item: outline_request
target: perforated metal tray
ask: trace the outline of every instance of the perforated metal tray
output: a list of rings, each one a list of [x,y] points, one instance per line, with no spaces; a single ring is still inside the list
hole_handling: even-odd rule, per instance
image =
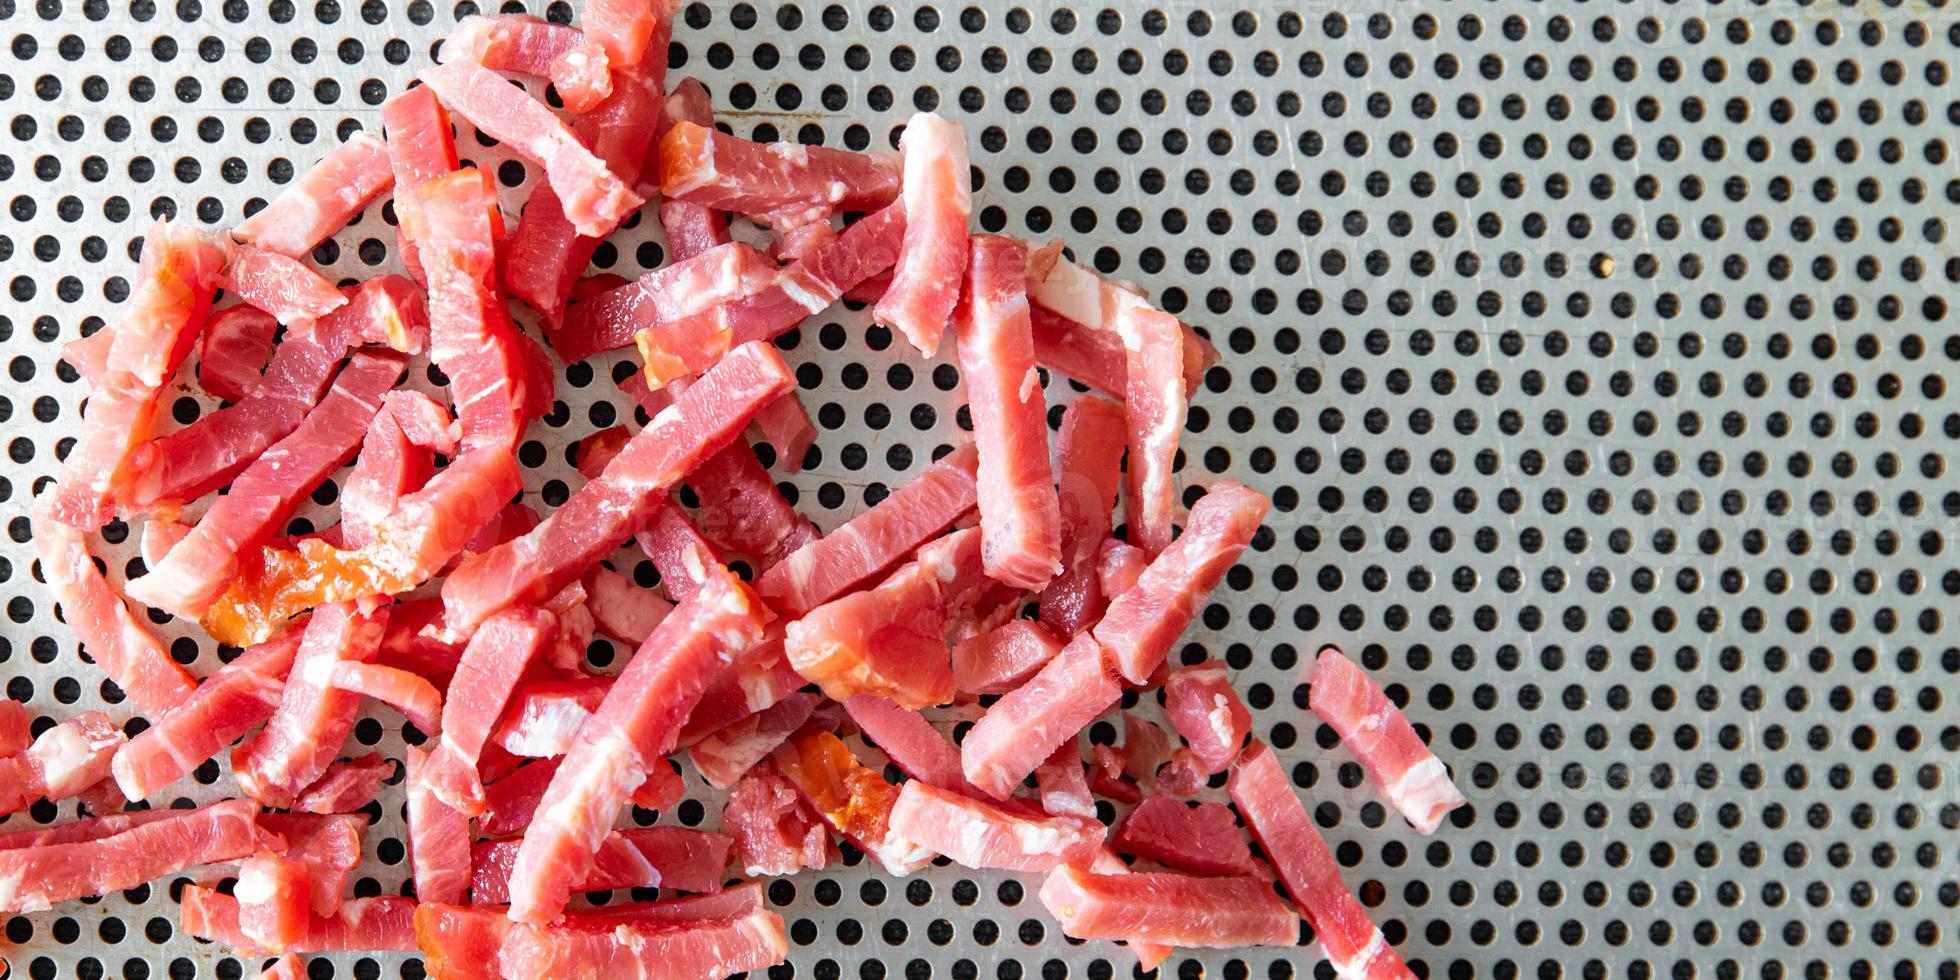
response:
[[[876,145],[917,106],[951,114],[973,135],[979,226],[1034,237],[1061,236],[1102,269],[1141,282],[1223,349],[1185,433],[1184,482],[1235,476],[1273,495],[1274,516],[1181,651],[1227,660],[1374,915],[1420,973],[1453,977],[1955,977],[1955,697],[1960,653],[1946,637],[1959,580],[1948,457],[1960,420],[1943,374],[1960,353],[1945,297],[1960,269],[1946,237],[1956,199],[1951,72],[1960,26],[1943,4],[1484,4],[1355,2],[1239,7],[898,7],[812,3],[687,7],[674,40],[676,70],[706,82],[723,120],[743,135]],[[470,2],[0,0],[0,88],[4,355],[1,579],[8,602],[0,667],[9,694],[51,718],[106,705],[33,567],[26,505],[72,432],[83,387],[57,362],[59,346],[116,311],[150,215],[171,210],[227,226],[399,91]],[[795,940],[785,976],[1110,977],[1135,967],[1121,949],[1065,941],[1014,876],[938,867],[902,882],[856,865],[772,885]],[[832,310],[802,330],[790,354],[822,431],[817,464],[788,480],[819,524],[831,528],[957,436],[953,371],[914,360],[856,311]],[[1388,814],[1305,709],[1297,669],[1321,642],[1342,643],[1406,701],[1473,802],[1426,841]],[[257,968],[175,933],[175,906],[160,886],[7,920],[0,951],[24,977],[234,977]],[[552,503],[566,493],[566,443],[627,411],[602,360],[565,373],[558,410],[523,448],[528,493]],[[1306,948],[1179,953],[1166,968],[1183,977],[1328,975]],[[357,278],[393,268],[392,231],[376,207],[319,256],[332,276]],[[396,892],[405,877],[397,798],[372,831],[364,892]],[[619,234],[597,263],[630,276],[661,261],[657,233],[644,224]],[[416,960],[328,956],[335,975],[419,977]],[[465,136],[466,156],[497,167],[514,208],[531,174]],[[702,791],[660,821],[715,826],[720,803]],[[357,739],[395,748],[402,720],[377,709]],[[168,623],[179,656],[212,670],[215,648]],[[183,796],[214,799],[225,781],[209,766]],[[134,556],[113,528],[112,571]]]

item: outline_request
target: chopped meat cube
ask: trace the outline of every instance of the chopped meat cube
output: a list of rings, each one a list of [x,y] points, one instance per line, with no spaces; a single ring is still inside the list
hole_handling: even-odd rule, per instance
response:
[[[198,809],[169,811],[170,816],[145,822],[129,821],[129,828],[88,840],[47,843],[0,850],[0,912],[31,912],[48,910],[57,902],[129,888],[198,865],[237,859],[257,851],[264,839],[253,819],[257,808],[249,801],[231,800]]]
[[[1021,685],[1055,657],[1064,644],[1042,624],[1031,620],[1013,619],[956,645],[952,652],[952,669],[959,690],[975,694],[1004,694]]]
[[[858,761],[848,748],[835,734],[808,725],[771,755],[776,770],[798,790],[830,827],[880,863],[889,873],[906,876],[932,860],[933,852],[896,832],[890,825],[890,814],[901,790]]]
[[[921,475],[827,535],[799,549],[764,573],[758,580],[759,591],[779,613],[797,617],[866,582],[947,528],[975,506],[978,492],[974,478],[978,452],[969,444],[953,451],[927,468]]]
[[[394,176],[382,138],[369,132],[356,132],[310,167],[276,196],[269,204],[234,227],[231,234],[241,242],[296,259],[306,255],[340,229],[393,184]]]
[[[732,789],[723,813],[723,829],[734,837],[738,863],[743,874],[754,876],[792,875],[805,868],[821,870],[836,856],[825,825],[810,803],[802,798],[792,784],[767,764],[751,769]]]
[[[664,68],[666,56],[667,34],[670,28],[664,4],[658,0],[593,0],[582,6],[581,25],[585,34],[605,49],[611,62],[618,68],[632,68],[648,58],[657,58]]]
[[[347,602],[318,608],[308,622],[277,706],[263,730],[234,750],[231,765],[240,787],[247,795],[268,806],[289,806],[301,790],[319,780],[353,727],[360,697],[332,686],[335,665],[342,661],[372,661],[387,621],[387,607],[362,616]]]
[[[199,337],[197,377],[201,388],[209,395],[230,402],[239,402],[258,385],[273,349],[278,323],[271,315],[248,305],[240,304],[212,313]],[[113,334],[98,332],[97,337],[110,338]]]
[[[1299,941],[1298,916],[1275,895],[1267,881],[1253,877],[1197,877],[1168,873],[1101,874],[1063,864],[1050,872],[1037,894],[1045,907],[1059,919],[1064,934],[1079,939],[1112,939],[1190,947],[1214,948],[1253,945],[1292,946]]]
[[[428,776],[427,753],[412,746],[406,748],[407,778],[407,817],[409,854],[417,896],[422,901],[459,903],[470,884],[471,865],[469,817],[438,797]]]
[[[719,891],[734,840],[723,834],[678,827],[664,826],[613,831],[603,839],[593,861],[593,870],[577,884],[575,890],[584,891],[658,887],[695,892]],[[510,875],[520,844],[520,839],[478,841],[472,848],[471,903],[479,905],[506,904],[510,893]]]
[[[605,99],[615,92],[609,54],[603,46],[588,42],[574,47],[558,55],[547,67],[547,72],[568,110],[577,113],[588,113],[603,106]]]
[[[903,204],[908,220],[891,283],[873,311],[876,321],[899,332],[926,356],[933,356],[960,294],[962,277],[981,271],[979,263],[969,272],[967,233],[972,197],[966,139],[963,127],[932,112],[916,112],[901,135]],[[1021,330],[1026,331],[1024,271],[1002,254],[989,271],[1016,278],[1012,292],[1021,298]],[[989,277],[987,288],[991,292],[998,288]]]
[[[1421,834],[1432,833],[1451,810],[1466,803],[1441,761],[1430,751],[1404,715],[1370,676],[1331,645],[1321,650],[1309,686],[1309,708],[1337,732],[1387,798]]]
[[[1193,507],[1184,534],[1149,563],[1135,587],[1116,597],[1094,631],[1096,638],[1109,649],[1113,663],[1127,682],[1142,685],[1164,662],[1171,647],[1252,538],[1271,505],[1264,495],[1231,481],[1221,480]]]
[[[1219,804],[1206,802],[1191,807],[1167,797],[1155,796],[1144,799],[1120,824],[1110,843],[1119,852],[1153,860],[1178,870],[1201,875],[1252,875],[1255,871],[1250,852],[1241,837],[1232,811]]]
[[[816,696],[797,692],[774,704],[696,742],[688,748],[689,757],[710,785],[725,790],[734,786],[747,772],[808,721],[819,700]]]
[[[321,318],[347,303],[347,297],[322,275],[298,260],[283,254],[246,245],[233,247],[221,281],[226,290],[250,305],[272,314],[281,324],[290,326],[300,322]]]
[[[1060,572],[1040,595],[1040,620],[1060,635],[1070,636],[1094,625],[1106,609],[1109,597],[1101,586],[1098,568],[1099,552],[1111,529],[1112,513],[1119,489],[1126,425],[1122,407],[1106,399],[1087,394],[1076,399],[1064,413],[1058,438],[1058,492],[1062,547]]]
[[[1104,664],[1104,650],[1092,635],[1080,633],[1051,661],[1025,683],[995,702],[969,732],[962,745],[962,766],[968,780],[999,800],[1010,797],[1021,781],[1056,750],[1118,700],[1122,690]]]
[[[45,499],[33,511],[33,541],[43,574],[59,606],[63,620],[77,633],[84,651],[133,702],[147,713],[159,714],[191,698],[197,681],[171,658],[146,621],[137,618],[97,566],[86,539],[76,528],[52,517]]]
[[[1222,772],[1232,764],[1252,727],[1250,713],[1233,688],[1222,662],[1212,661],[1173,671],[1164,683],[1165,711],[1179,735],[1183,737],[1207,773]]]
[[[875,210],[895,201],[901,186],[901,161],[887,154],[863,154],[839,149],[782,142],[763,144],[731,136],[694,122],[676,121],[663,136],[659,146],[661,191],[667,197],[707,207],[765,218],[785,226],[823,219],[834,212]]]
[[[396,764],[376,753],[369,753],[356,758],[332,763],[321,777],[298,794],[291,807],[293,811],[322,815],[346,814],[362,809],[375,800],[383,784],[395,775]]]
[[[892,831],[939,852],[965,867],[1033,871],[1047,870],[1060,864],[1086,861],[1101,847],[1104,826],[1092,818],[1070,815],[1029,815],[931,785],[919,779],[905,783],[891,812]]]

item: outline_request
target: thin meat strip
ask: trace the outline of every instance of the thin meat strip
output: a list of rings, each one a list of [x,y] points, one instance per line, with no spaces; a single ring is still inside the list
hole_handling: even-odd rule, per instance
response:
[[[33,541],[45,579],[56,600],[64,621],[77,633],[83,649],[96,664],[143,711],[155,716],[188,700],[196,688],[196,679],[174,661],[146,621],[138,618],[99,569],[81,530],[54,518],[45,499],[37,504],[33,517]]]
[[[1451,810],[1466,803],[1441,761],[1427,747],[1407,719],[1375,681],[1337,649],[1331,646],[1321,649],[1309,686],[1309,709],[1334,728],[1387,798],[1421,834],[1431,834]]]
[[[383,141],[375,133],[357,132],[314,164],[261,210],[232,228],[232,236],[241,242],[288,257],[301,258],[335,233],[393,184],[394,177]]]
[[[1298,917],[1272,890],[1268,882],[1256,877],[1198,877],[1159,872],[1104,874],[1064,864],[1051,871],[1037,894],[1043,904],[1060,922],[1063,933],[1074,938],[1116,940],[1184,947],[1223,948],[1252,945],[1291,946],[1298,942]]]
[[[1029,680],[994,703],[968,733],[961,747],[962,767],[968,780],[997,799],[1007,800],[1024,779],[1081,730],[1120,699],[1121,687],[1104,663],[1104,650],[1095,637],[1085,632],[1076,636],[1060,653]]]
[[[255,853],[266,839],[255,823],[256,805],[246,800],[230,800],[198,809],[168,811],[168,816],[148,820],[108,835],[80,841],[50,843],[0,850],[0,912],[43,912],[59,902],[128,888],[199,865],[234,860]]]
[[[547,611],[529,605],[504,610],[484,623],[470,638],[449,686],[442,717],[442,735],[424,769],[424,778],[441,801],[471,817],[483,813],[486,803],[477,765],[496,719],[502,714],[516,683],[558,633],[558,620]]]
[[[961,293],[961,277],[967,276],[968,228],[972,194],[965,132],[960,125],[931,112],[919,112],[910,119],[900,140],[903,172],[902,193],[907,225],[891,283],[873,310],[875,321],[899,332],[924,355],[933,356]],[[997,288],[989,278],[988,289]],[[1014,292],[1023,292],[1019,282]]]
[[[872,211],[891,203],[900,195],[901,162],[888,154],[865,154],[831,148],[782,142],[762,144],[721,133],[710,126],[677,120],[663,136],[659,146],[661,192],[668,198],[770,220],[786,227],[824,218],[836,211]]]
[[[333,760],[353,726],[360,696],[333,687],[334,667],[342,661],[368,662],[374,658],[387,623],[387,606],[365,615],[357,612],[351,603],[338,603],[315,610],[307,624],[277,708],[262,730],[232,752],[232,769],[242,791],[267,806],[288,807],[301,790],[317,781]]]
[[[1038,602],[1041,622],[1065,637],[1092,626],[1103,614],[1110,598],[1100,586],[1098,559],[1103,542],[1110,536],[1113,509],[1119,492],[1126,423],[1121,405],[1090,394],[1078,398],[1065,410],[1057,440],[1057,485],[1062,542],[1061,571],[1042,593]]]
[[[180,779],[271,716],[281,700],[282,691],[305,632],[305,622],[295,623],[271,639],[247,650],[199,684],[183,703],[154,717],[148,727],[118,750],[110,768],[122,792],[131,800],[142,800]]]

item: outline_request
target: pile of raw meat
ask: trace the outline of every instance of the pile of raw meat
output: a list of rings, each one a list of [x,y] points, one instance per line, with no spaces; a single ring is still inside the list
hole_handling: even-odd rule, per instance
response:
[[[592,0],[578,29],[521,16],[469,17],[442,47],[442,64],[381,108],[379,135],[356,134],[228,234],[159,222],[123,318],[63,352],[91,387],[84,424],[33,519],[40,569],[88,654],[148,720],[134,736],[95,711],[33,733],[22,705],[0,700],[0,814],[76,797],[93,817],[0,836],[0,911],[37,910],[204,866],[236,864],[235,884],[181,890],[183,930],[277,962],[265,976],[304,976],[299,954],[343,950],[418,950],[435,978],[718,977],[784,961],[785,928],[752,881],[836,862],[840,838],[899,876],[936,860],[1043,875],[1037,895],[1070,937],[1123,942],[1151,969],[1177,948],[1299,943],[1303,916],[1342,977],[1410,975],[1357,900],[1219,662],[1169,669],[1167,654],[1262,523],[1269,501],[1231,480],[1186,495],[1173,477],[1180,430],[1212,351],[1192,328],[1048,245],[969,233],[970,170],[961,126],[929,113],[910,120],[896,155],[745,141],[718,130],[698,83],[666,84],[669,17],[659,0]],[[874,319],[932,358],[950,331],[975,437],[825,536],[781,495],[749,440],[794,470],[814,433],[774,340],[843,298],[872,304]],[[522,502],[516,445],[553,403],[554,356],[511,320],[511,300],[530,308],[559,361],[636,345],[642,369],[623,382],[646,421],[593,433],[576,447],[584,484],[547,515]],[[1315,664],[1310,708],[1341,735],[1392,804],[1426,834],[1463,798],[1379,686],[1331,648]],[[338,288],[303,261],[315,247],[390,192],[405,272]],[[415,897],[345,898],[377,793],[403,789]],[[449,113],[542,167],[545,177],[510,229],[488,173],[459,165]],[[653,201],[673,261],[635,281],[583,273],[608,233]],[[728,797],[718,833],[674,827],[614,829],[627,805],[664,810],[681,798],[680,755]],[[201,681],[171,659],[136,603],[193,621],[241,654]],[[430,738],[401,758],[341,757],[364,697],[393,706]],[[91,554],[88,535],[116,516],[141,519],[143,573],[118,590]],[[196,809],[129,809],[224,755],[238,798]],[[1129,691],[1160,697],[1176,734],[1124,712],[1122,746],[1097,745],[1085,764],[1078,736]],[[197,385],[226,405],[172,432],[157,432],[158,405],[193,352]],[[347,463],[335,526],[290,534],[294,510]],[[1042,369],[1094,389],[1068,404],[1051,447]],[[640,886],[688,894],[659,902],[575,908],[580,893]],[[646,552],[661,576],[655,592],[604,564],[627,541]],[[584,655],[596,632],[637,649],[618,674],[593,673]],[[956,747],[919,712],[948,704],[978,719]],[[846,737],[860,732],[909,778],[896,785],[855,757]],[[550,80],[563,112],[510,83],[507,74]],[[769,232],[767,250],[729,239],[731,215]],[[402,385],[416,357],[433,364],[437,396]],[[1195,800],[1220,775],[1234,807]]]

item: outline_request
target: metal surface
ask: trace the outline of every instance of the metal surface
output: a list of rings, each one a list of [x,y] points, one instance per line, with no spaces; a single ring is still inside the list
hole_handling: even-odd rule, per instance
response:
[[[1959,271],[1946,236],[1960,188],[1949,144],[1955,15],[1915,1],[1863,5],[1335,3],[1238,8],[691,6],[674,44],[737,133],[865,147],[919,106],[959,118],[973,136],[979,226],[1071,241],[1078,255],[1145,285],[1223,349],[1185,434],[1184,482],[1235,476],[1274,495],[1270,526],[1188,637],[1183,656],[1226,658],[1386,933],[1429,977],[1954,977],[1956,939],[1955,649],[1945,635],[1959,583],[1948,456],[1960,419],[1942,374],[1960,352],[1944,298]],[[11,293],[0,328],[12,382],[0,396],[11,466],[0,476],[6,691],[49,717],[102,705],[100,687],[35,576],[25,506],[75,425],[82,387],[57,361],[60,344],[116,312],[149,214],[170,208],[227,226],[397,92],[468,4],[0,0],[0,107],[12,137],[0,145],[0,273]],[[1013,876],[940,867],[901,882],[858,865],[772,885],[794,935],[789,976],[1127,976],[1135,960],[1106,944],[1068,944]],[[950,367],[929,368],[841,309],[815,319],[790,354],[822,429],[820,462],[790,480],[819,524],[833,526],[957,435]],[[1339,642],[1402,696],[1474,802],[1427,841],[1384,812],[1347,756],[1306,713],[1297,668],[1320,642]],[[221,976],[256,969],[174,933],[175,906],[159,887],[8,920],[0,950],[23,976]],[[563,499],[566,443],[628,411],[601,362],[560,384],[561,409],[524,447],[528,490]],[[1180,976],[1285,977],[1325,968],[1306,949],[1181,952],[1166,968]],[[391,231],[377,207],[339,238],[329,274],[356,278],[393,268]],[[405,877],[397,799],[373,831],[363,890],[395,892]],[[659,260],[656,232],[642,224],[598,258],[628,276]],[[333,975],[420,975],[408,956],[344,957]],[[498,165],[514,204],[525,169],[465,139],[465,156]],[[702,792],[663,820],[714,826],[719,802]],[[377,709],[359,741],[394,746],[401,719]],[[213,799],[226,782],[210,767],[184,797]]]

